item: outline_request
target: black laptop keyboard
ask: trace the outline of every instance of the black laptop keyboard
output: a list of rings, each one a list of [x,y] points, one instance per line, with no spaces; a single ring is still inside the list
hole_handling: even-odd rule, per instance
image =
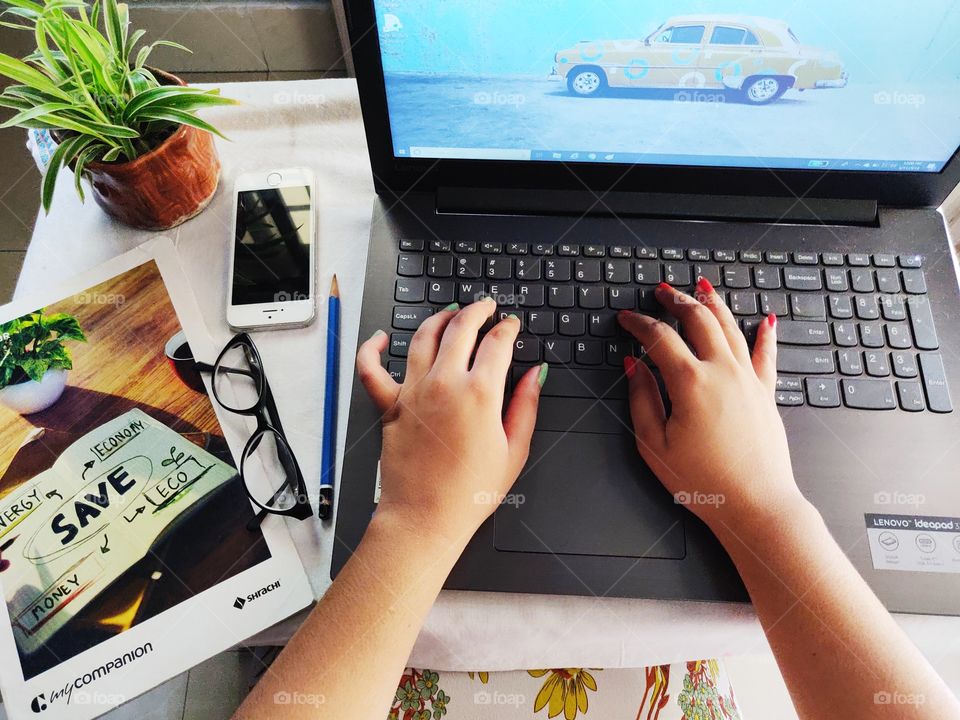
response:
[[[551,397],[624,400],[623,357],[641,350],[617,325],[616,312],[634,310],[660,316],[662,311],[652,292],[661,281],[691,293],[699,276],[712,283],[736,316],[750,343],[766,314],[778,315],[778,405],[824,408],[950,412],[952,408],[920,256],[912,255],[678,249],[623,246],[401,239],[399,247],[388,368],[397,381],[403,381],[407,349],[413,332],[431,313],[453,302],[468,304],[488,294],[498,301],[497,319],[511,313],[519,315],[523,329],[514,349],[514,380],[532,364],[546,360],[552,366],[543,392]]]

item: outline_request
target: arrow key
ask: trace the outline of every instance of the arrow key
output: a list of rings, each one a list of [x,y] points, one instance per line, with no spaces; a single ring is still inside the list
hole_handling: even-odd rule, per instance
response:
[[[840,394],[838,382],[836,380],[827,378],[808,378],[806,382],[807,398],[810,405],[814,407],[829,408],[840,407]]]
[[[804,397],[802,392],[786,391],[778,391],[775,395],[777,404],[781,406],[800,406],[804,404]]]

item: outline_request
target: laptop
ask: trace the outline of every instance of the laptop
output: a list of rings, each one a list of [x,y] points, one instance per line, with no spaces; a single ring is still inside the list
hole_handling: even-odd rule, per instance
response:
[[[668,494],[637,455],[631,431],[621,359],[640,350],[614,321],[619,309],[658,313],[651,291],[663,280],[688,292],[702,275],[724,295],[750,341],[765,313],[780,316],[777,400],[787,429],[797,481],[855,566],[890,610],[956,615],[960,593],[960,412],[960,301],[956,271],[939,207],[960,179],[960,2],[941,3],[936,13],[859,0],[843,4],[821,0],[797,4],[706,0],[677,15],[676,3],[486,0],[354,0],[345,4],[376,191],[359,337],[383,327],[391,336],[384,364],[399,382],[404,378],[406,349],[419,323],[445,305],[493,295],[501,313],[518,312],[523,324],[508,385],[536,362],[550,362],[529,460],[509,497],[479,530],[445,583],[453,589],[744,602],[748,596],[728,556],[704,525]],[[351,556],[377,507],[380,440],[377,412],[359,383],[354,383],[337,512],[333,576]]]

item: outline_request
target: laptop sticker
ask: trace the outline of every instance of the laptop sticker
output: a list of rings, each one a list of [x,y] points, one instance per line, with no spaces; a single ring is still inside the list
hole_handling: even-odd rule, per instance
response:
[[[874,569],[942,573],[960,573],[960,518],[910,515],[865,514],[866,526]]]

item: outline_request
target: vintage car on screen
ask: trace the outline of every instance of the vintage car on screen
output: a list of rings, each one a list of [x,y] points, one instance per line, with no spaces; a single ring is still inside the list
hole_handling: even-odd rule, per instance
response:
[[[689,15],[673,17],[645,39],[582,41],[574,47],[556,53],[553,79],[566,81],[569,91],[576,96],[589,97],[601,95],[610,88],[667,88],[701,90],[737,91],[746,102],[759,105],[774,102],[790,89],[800,90],[846,87],[848,77],[843,64],[836,52],[803,45],[785,21],[767,18],[730,15]]]

